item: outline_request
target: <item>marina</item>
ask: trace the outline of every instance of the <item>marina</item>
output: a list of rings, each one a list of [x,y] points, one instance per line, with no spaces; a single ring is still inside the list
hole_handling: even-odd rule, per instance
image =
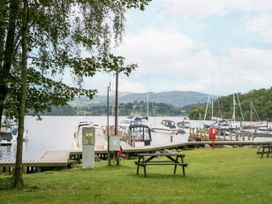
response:
[[[60,168],[68,168],[79,161],[82,157],[82,153],[80,149],[76,149],[73,144],[74,140],[74,133],[80,121],[94,121],[101,126],[106,123],[106,118],[102,116],[100,117],[55,117],[45,116],[42,121],[37,121],[34,117],[26,116],[26,128],[29,130],[28,135],[29,140],[23,144],[23,164],[25,168],[25,172],[40,171],[45,169]],[[144,141],[136,142],[135,146],[128,145],[127,141],[121,141],[122,151],[123,157],[128,158],[132,157],[139,153],[151,153],[166,149],[178,151],[182,149],[210,146],[212,144],[206,131],[197,128],[201,121],[190,121],[192,128],[188,129],[188,133],[184,134],[176,134],[176,132],[170,132],[162,134],[151,132],[152,136],[152,141],[150,141],[150,145],[144,145]],[[236,134],[225,134],[215,141],[215,146],[248,146],[257,147],[261,145],[270,145],[272,141],[272,137],[252,137],[254,136],[249,134],[241,137]],[[1,171],[12,171],[15,161],[16,145],[16,141],[12,140],[12,145],[4,146],[0,146],[0,161]],[[95,153],[99,159],[107,159],[107,147],[104,136],[96,139],[97,145]],[[159,123],[165,118],[151,117],[149,120],[151,124]],[[168,117],[167,120],[179,121],[179,117]],[[113,124],[113,116],[109,119]],[[194,138],[191,142],[189,138]],[[195,138],[202,138],[199,140]]]

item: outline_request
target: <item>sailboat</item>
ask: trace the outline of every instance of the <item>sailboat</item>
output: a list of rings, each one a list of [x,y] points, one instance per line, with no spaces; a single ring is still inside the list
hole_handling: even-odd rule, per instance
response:
[[[237,93],[235,94],[234,92],[233,97],[233,109],[232,118],[230,119],[223,119],[219,99],[218,97],[216,100],[212,99],[209,98],[211,97],[209,94],[208,100],[206,106],[204,117],[204,121],[206,121],[208,110],[209,104],[211,104],[212,113],[211,114],[211,123],[204,123],[203,126],[204,128],[208,128],[212,127],[224,130],[232,130],[237,129],[236,122],[236,97],[237,99],[241,114],[242,119],[243,117],[243,116],[241,108],[240,101],[239,97]],[[214,102],[217,101],[219,110],[219,113],[220,117],[215,117],[214,114]]]
[[[242,126],[243,131],[246,132],[250,132],[256,137],[272,137],[272,128],[268,126],[268,121],[265,122],[261,121],[261,120],[255,107],[253,103],[253,101],[251,101],[250,104],[250,120],[249,125],[246,125]],[[256,120],[254,123],[253,118],[254,116]]]

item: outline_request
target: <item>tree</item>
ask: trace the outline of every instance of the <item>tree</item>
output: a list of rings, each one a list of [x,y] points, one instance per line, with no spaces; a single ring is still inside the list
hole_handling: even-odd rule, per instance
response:
[[[24,0],[23,3],[22,22],[21,31],[21,48],[22,52],[21,57],[21,71],[20,90],[19,97],[18,116],[19,124],[17,141],[17,145],[16,160],[14,176],[16,178],[14,179],[15,183],[14,184],[16,188],[22,188],[23,186],[22,169],[22,158],[23,142],[24,122],[25,110],[27,90],[27,55],[28,49],[27,45],[28,45],[27,41],[28,25],[28,1]]]
[[[5,108],[6,116],[19,118],[19,132],[17,148],[15,177],[15,187],[23,187],[22,170],[22,137],[24,129],[24,119],[25,111],[32,110],[36,113],[42,112],[48,110],[53,105],[64,105],[69,100],[73,99],[75,95],[86,95],[92,98],[96,91],[94,90],[85,90],[80,87],[84,77],[93,76],[97,72],[103,71],[108,72],[115,71],[122,72],[128,75],[135,69],[136,65],[125,65],[123,57],[111,55],[110,48],[112,45],[112,37],[117,45],[121,42],[125,19],[124,15],[128,8],[138,8],[143,10],[150,0],[68,0],[64,1],[44,0],[26,0],[22,1],[16,0],[7,0],[0,3],[1,14],[0,19],[0,30],[5,32],[0,33],[0,52],[4,57],[0,57],[0,122]],[[69,87],[62,82],[61,77],[68,68],[79,84],[79,87]]]
[[[244,94],[238,93],[236,95],[239,99],[239,103],[237,98],[236,101],[236,119],[241,121],[245,120],[250,122],[252,116],[254,121],[272,119],[272,102],[271,104],[272,98],[272,88],[267,89],[252,90],[249,92]],[[231,118],[233,111],[233,95],[226,96],[220,97],[216,100],[219,100],[223,118]],[[189,114],[190,118],[194,119],[198,119],[197,113],[205,109],[205,104],[198,105],[194,105],[191,109]],[[255,111],[253,112],[250,107],[253,103]],[[210,118],[210,115],[207,116]]]

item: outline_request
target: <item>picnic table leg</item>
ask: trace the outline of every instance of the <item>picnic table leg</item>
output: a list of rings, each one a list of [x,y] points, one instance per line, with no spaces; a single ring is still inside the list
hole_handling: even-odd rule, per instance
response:
[[[185,166],[182,166],[183,174],[184,178],[185,176]]]
[[[269,145],[268,147],[267,158],[268,158],[272,149],[272,146]]]
[[[144,163],[144,176],[146,176],[146,165]]]
[[[185,177],[185,167],[186,166],[182,165],[183,176]],[[182,157],[181,158],[181,163],[184,164],[184,161]]]
[[[174,170],[174,174],[176,174],[176,170],[178,161],[178,157],[177,155],[175,162]]]
[[[263,158],[265,150],[265,145],[264,147],[263,145],[262,150],[261,158]]]
[[[137,169],[137,174],[136,172],[137,176],[139,174],[139,170],[141,157],[138,158]]]

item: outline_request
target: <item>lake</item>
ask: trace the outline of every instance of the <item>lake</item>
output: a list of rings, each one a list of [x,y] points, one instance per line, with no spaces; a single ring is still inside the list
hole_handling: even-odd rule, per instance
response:
[[[23,143],[23,160],[32,160],[39,159],[45,151],[54,150],[74,150],[72,145],[74,133],[77,128],[78,123],[81,121],[92,121],[100,125],[107,125],[107,120],[106,116],[43,116],[41,121],[37,120],[36,121],[36,117],[26,116],[25,121],[25,129],[28,130],[28,141]],[[15,140],[11,146],[0,146],[0,160],[15,159],[16,153],[16,142]],[[173,120],[178,121],[178,117],[150,117],[149,120],[150,124],[159,123],[163,119],[169,119]],[[170,137],[164,138],[153,138],[153,144],[161,144],[170,142]],[[110,116],[110,125],[114,125],[114,117]],[[185,141],[185,138],[179,139],[174,138],[174,141]],[[119,117],[119,121],[120,121],[126,117]]]
[[[42,156],[45,151],[54,150],[73,150],[73,136],[79,122],[82,121],[92,121],[100,125],[106,125],[107,121],[106,116],[43,116],[41,121],[36,120],[36,117],[26,116],[25,121],[25,127],[28,131],[28,142],[24,142],[23,149],[23,160],[34,160],[38,159]],[[15,159],[16,151],[16,142],[15,140],[11,146],[0,146],[0,160]],[[157,135],[152,137],[152,145],[166,144],[170,143],[170,135],[163,136],[161,135],[159,136]],[[174,120],[175,122],[182,121],[184,117],[149,117],[149,122],[151,125],[160,123],[162,119]],[[178,135],[173,135],[173,142],[186,142],[189,136],[182,135]],[[202,121],[195,121],[191,120],[191,127],[199,127],[201,122]],[[266,140],[271,140],[272,138],[256,138],[255,141]],[[110,125],[114,125],[114,117],[110,116]],[[119,121],[120,121],[126,117],[119,117]]]

